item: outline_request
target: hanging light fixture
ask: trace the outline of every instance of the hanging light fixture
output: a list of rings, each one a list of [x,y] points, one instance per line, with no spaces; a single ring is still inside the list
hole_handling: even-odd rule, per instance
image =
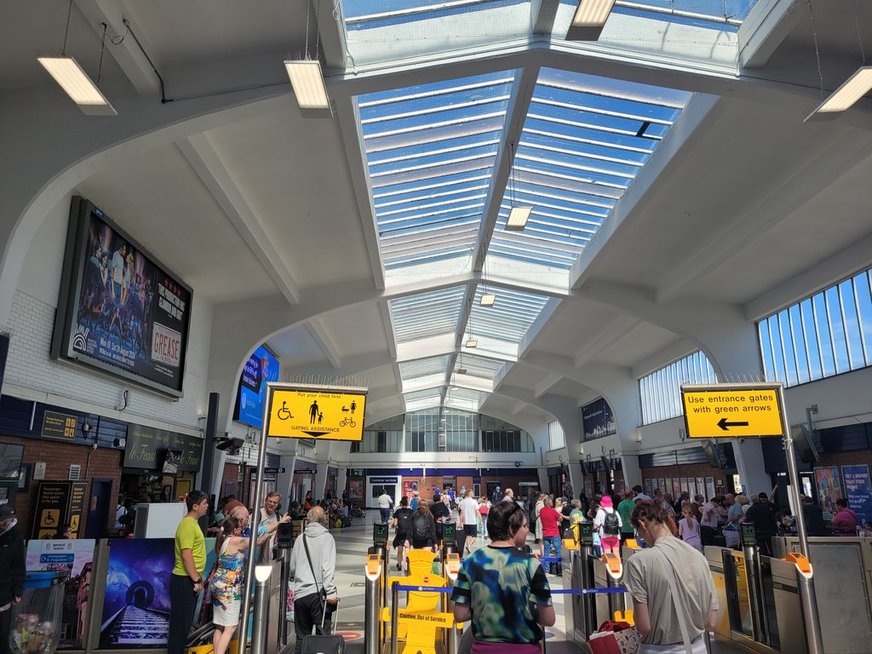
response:
[[[469,317],[468,322],[468,338],[464,346],[471,349],[477,347],[479,341],[474,337],[473,328],[472,306],[470,306]],[[470,298],[470,305],[472,301]]]
[[[330,108],[326,87],[326,83],[319,58],[320,31],[316,29],[316,40],[314,58],[310,57],[308,44],[311,1],[307,5],[305,54],[303,59],[284,61],[285,68],[299,106],[301,110],[325,110]]]
[[[820,72],[820,59],[814,22],[814,12],[810,2],[809,9],[811,17],[814,40],[821,86],[821,102],[804,121],[817,117],[825,117],[834,118],[832,114],[836,114],[846,111],[864,96],[872,89],[872,66],[866,65],[866,58],[859,18],[857,14],[857,7],[855,2],[854,9],[854,16],[860,51],[860,67],[826,98],[823,98],[823,78]]]
[[[514,160],[516,152],[513,144],[511,150],[511,163],[510,180],[511,184],[510,193],[510,211],[505,228],[508,231],[523,231],[529,219],[533,209],[533,206],[517,206],[515,201],[516,185]]]
[[[566,40],[575,41],[597,41],[615,4],[615,0],[579,0],[569,29],[566,36]]]
[[[66,53],[72,7],[72,0],[69,4],[62,50],[60,56],[47,56],[37,57],[38,61],[52,77],[55,81],[76,104],[85,115],[98,116],[113,116],[118,115],[116,111],[77,61]]]

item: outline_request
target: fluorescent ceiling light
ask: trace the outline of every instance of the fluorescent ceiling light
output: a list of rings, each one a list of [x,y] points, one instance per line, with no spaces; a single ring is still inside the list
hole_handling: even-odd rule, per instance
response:
[[[480,306],[490,306],[494,305],[496,297],[495,294],[490,293],[486,293],[481,296],[480,301]]]
[[[566,40],[583,41],[597,41],[616,1],[614,0],[580,0],[566,36]]]
[[[116,111],[74,58],[66,56],[60,57],[38,57],[38,61],[86,115],[96,115],[110,116],[118,115]]]
[[[466,343],[465,346],[468,348],[476,348],[478,344],[478,343],[477,339],[471,338],[469,338]]]
[[[301,109],[329,109],[329,103],[325,82],[319,60],[285,60],[284,64],[298,104]]]
[[[861,98],[872,89],[872,66],[861,66],[837,89],[816,108],[812,114],[819,113],[831,113],[842,112],[848,109]]]
[[[505,229],[509,231],[521,231],[525,228],[533,209],[533,206],[522,206],[520,207],[512,207],[507,221]]]

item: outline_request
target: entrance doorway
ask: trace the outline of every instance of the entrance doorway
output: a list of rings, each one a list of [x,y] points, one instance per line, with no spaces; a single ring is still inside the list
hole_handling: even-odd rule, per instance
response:
[[[91,496],[86,525],[85,538],[92,539],[105,538],[109,522],[109,516],[112,486],[112,479],[95,479],[92,481]]]

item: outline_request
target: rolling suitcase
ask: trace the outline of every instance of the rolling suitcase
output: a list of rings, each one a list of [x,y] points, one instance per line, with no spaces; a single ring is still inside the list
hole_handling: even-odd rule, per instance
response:
[[[333,613],[333,626],[331,629],[331,634],[324,634],[324,623],[326,616],[326,604],[322,614],[322,620],[320,629],[314,628],[321,633],[307,635],[302,638],[301,654],[343,654],[344,650],[344,640],[341,636],[335,635],[336,627],[338,624],[338,607]]]

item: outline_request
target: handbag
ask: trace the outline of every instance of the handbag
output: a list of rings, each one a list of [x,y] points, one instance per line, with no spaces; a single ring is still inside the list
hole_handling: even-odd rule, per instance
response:
[[[682,606],[678,600],[677,590],[673,576],[677,573],[672,561],[660,550],[655,549],[668,564],[672,571],[672,575],[666,574],[670,592],[676,611],[683,643],[668,645],[654,645],[642,644],[639,649],[639,654],[707,654],[705,633],[694,641],[690,640],[688,628],[688,618],[685,614]]]
[[[302,535],[307,560],[315,582],[317,593],[322,602],[322,618],[320,627],[313,625],[313,634],[308,634],[303,637],[301,644],[301,654],[343,654],[345,640],[341,636],[328,634],[324,628],[327,612],[326,591],[319,584],[310,556],[305,534]],[[338,609],[334,614],[334,619],[338,624]]]

